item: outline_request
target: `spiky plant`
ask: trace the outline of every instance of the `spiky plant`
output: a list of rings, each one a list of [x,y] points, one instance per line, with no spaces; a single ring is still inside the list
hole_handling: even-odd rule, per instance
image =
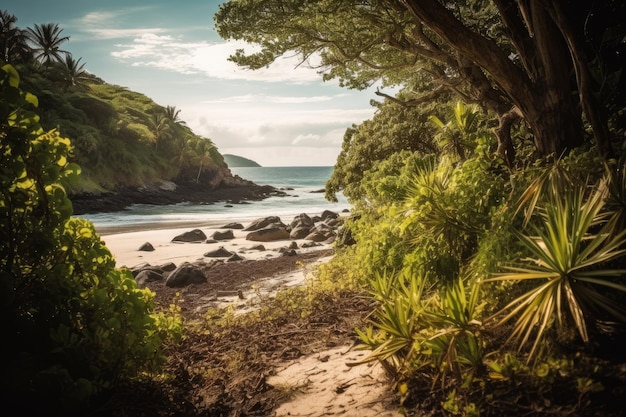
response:
[[[483,282],[504,281],[528,282],[530,289],[510,302],[492,317],[500,325],[515,320],[509,340],[518,342],[520,350],[534,337],[528,358],[529,363],[535,355],[548,329],[555,327],[564,331],[571,323],[584,343],[590,343],[589,326],[597,318],[615,320],[626,324],[626,312],[610,293],[623,298],[626,288],[623,282],[626,271],[607,267],[608,263],[626,254],[626,230],[617,230],[617,218],[604,208],[608,192],[607,179],[602,180],[589,194],[587,185],[572,186],[565,175],[547,175],[540,187],[537,183],[525,194],[539,220],[537,223],[529,223],[531,234],[518,231],[514,232],[531,255],[518,265],[506,267],[506,271]],[[542,203],[534,193],[541,192],[546,199]]]

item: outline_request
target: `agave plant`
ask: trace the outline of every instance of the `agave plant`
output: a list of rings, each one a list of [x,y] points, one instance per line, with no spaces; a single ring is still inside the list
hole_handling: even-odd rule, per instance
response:
[[[448,372],[452,374],[457,381],[466,384],[470,383],[475,372],[483,366],[483,347],[479,332],[482,323],[479,319],[483,307],[479,302],[479,287],[475,282],[467,293],[463,279],[459,277],[456,282],[444,288],[439,302],[434,309],[426,314],[430,327],[436,333],[426,339],[422,344],[435,367],[438,371],[433,381],[433,386],[439,379],[443,385],[447,378]]]
[[[541,189],[546,199],[542,205],[531,190],[524,194],[539,215],[539,222],[529,224],[532,235],[520,232],[515,233],[531,256],[520,265],[507,267],[506,272],[483,281],[515,281],[528,283],[532,288],[513,300],[493,316],[500,325],[516,318],[509,340],[518,341],[520,350],[535,335],[529,354],[528,361],[533,358],[548,329],[556,325],[558,329],[565,329],[571,322],[584,343],[589,343],[589,323],[598,318],[616,320],[626,324],[626,312],[613,297],[626,294],[626,286],[620,282],[626,275],[625,270],[607,268],[608,263],[626,254],[626,230],[616,230],[618,218],[605,209],[606,198],[608,193],[607,180],[603,180],[587,195],[587,185],[575,187],[567,181],[567,175],[552,175],[547,177],[540,187],[534,184],[535,192]]]
[[[379,275],[372,281],[372,295],[381,304],[374,313],[371,326],[364,331],[355,329],[363,344],[359,348],[372,350],[365,358],[353,365],[374,361],[379,361],[390,376],[397,378],[411,372],[409,368],[411,363],[415,363],[416,355],[419,355],[415,338],[421,326],[420,319],[423,315],[425,310],[424,297],[424,284],[426,280],[419,275],[415,274],[411,276],[406,271],[398,275],[389,276],[385,274]]]

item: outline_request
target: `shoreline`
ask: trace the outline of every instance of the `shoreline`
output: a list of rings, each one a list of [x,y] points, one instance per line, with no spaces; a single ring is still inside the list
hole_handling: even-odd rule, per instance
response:
[[[227,225],[237,223],[246,228],[251,222],[268,216],[260,216],[249,218],[234,218],[198,221],[152,222],[114,226],[98,227],[94,225],[96,232],[112,254],[116,261],[116,267],[126,267],[130,269],[142,264],[159,265],[169,262],[177,264],[187,262],[208,261],[213,258],[203,256],[204,254],[222,247],[230,252],[238,254],[245,260],[256,260],[274,257],[282,256],[281,249],[285,249],[291,245],[297,245],[297,252],[304,253],[332,248],[332,243],[317,243],[311,247],[302,247],[306,243],[313,243],[309,240],[289,238],[264,242],[247,240],[246,235],[251,232],[241,229],[223,228]],[[203,242],[192,242],[184,243],[172,240],[179,235],[196,229],[201,230],[208,238]],[[224,239],[212,239],[214,234],[231,230],[234,238]],[[284,224],[290,224],[294,217],[278,216]],[[148,242],[152,246],[154,251],[143,251],[139,248]],[[263,245],[264,250],[252,249],[259,245]],[[315,216],[321,213],[305,213],[310,216]],[[346,213],[337,213],[340,217]]]

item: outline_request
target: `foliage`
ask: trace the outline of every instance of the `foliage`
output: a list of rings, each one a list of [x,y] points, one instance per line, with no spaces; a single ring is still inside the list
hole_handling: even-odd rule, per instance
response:
[[[499,155],[512,166],[520,139],[511,135],[512,125],[522,119],[533,132],[536,151],[543,156],[561,153],[593,141],[605,157],[609,155],[613,145],[606,112],[617,95],[623,97],[624,79],[617,57],[621,55],[624,26],[615,16],[624,14],[624,5],[614,0],[598,5],[588,3],[572,4],[551,3],[531,4],[525,1],[491,1],[443,2],[435,0],[328,1],[281,2],[279,8],[273,0],[251,0],[223,2],[215,16],[217,32],[225,39],[243,40],[256,46],[248,51],[240,49],[229,58],[238,65],[252,69],[264,68],[286,54],[298,56],[302,63],[318,69],[325,79],[338,79],[341,86],[360,89],[379,83],[383,86],[399,86],[404,94],[388,98],[407,106],[417,106],[452,94],[467,103],[474,102],[496,115],[500,123],[496,132]],[[620,90],[622,94],[613,94],[610,85]]]
[[[341,151],[338,157],[332,174],[326,185],[326,197],[330,200],[336,199],[335,194],[342,190],[347,197],[354,201],[364,198],[361,187],[369,181],[362,178],[369,171],[377,169],[376,164],[389,159],[394,155],[404,152],[417,152],[424,154],[436,152],[437,147],[433,140],[435,130],[433,126],[428,123],[428,116],[433,109],[433,106],[410,107],[402,106],[389,100],[377,105],[378,111],[371,120],[365,121],[346,130],[344,137]]]
[[[611,268],[611,262],[622,257],[626,252],[626,230],[616,228],[619,218],[604,209],[608,191],[606,178],[588,192],[585,184],[572,183],[567,175],[555,167],[533,184],[524,195],[524,201],[530,201],[527,217],[532,213],[538,213],[539,223],[530,223],[530,234],[514,231],[530,255],[523,265],[507,267],[508,272],[486,280],[485,282],[509,280],[534,283],[525,293],[514,299],[498,313],[500,325],[516,318],[510,339],[519,342],[520,349],[526,345],[532,334],[537,333],[529,354],[529,361],[536,352],[547,330],[556,325],[561,329],[571,323],[584,343],[590,343],[589,323],[599,320],[616,320],[626,324],[626,312],[621,306],[624,295],[615,296],[615,290],[626,293],[626,285],[622,284],[626,270]]]
[[[79,413],[92,397],[121,379],[136,377],[140,372],[156,370],[163,359],[163,343],[180,338],[182,328],[178,318],[154,314],[151,292],[139,289],[128,269],[115,269],[115,260],[95,231],[92,224],[82,219],[71,217],[72,205],[61,183],[75,177],[80,171],[75,164],[68,162],[72,149],[70,141],[55,130],[46,131],[41,127],[37,113],[37,97],[20,89],[18,73],[12,66],[4,65],[0,85],[4,99],[0,106],[0,174],[2,195],[0,201],[2,242],[0,246],[1,260],[0,266],[2,322],[6,337],[12,342],[4,345],[3,353],[12,359],[7,362],[0,383],[5,404],[18,404],[33,412],[40,406],[50,412]]]

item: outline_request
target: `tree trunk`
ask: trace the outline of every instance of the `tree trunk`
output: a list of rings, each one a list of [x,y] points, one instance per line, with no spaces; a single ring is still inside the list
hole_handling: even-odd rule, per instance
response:
[[[583,138],[581,115],[572,78],[572,64],[567,47],[560,32],[539,0],[530,0],[522,2],[496,1],[496,6],[508,9],[504,23],[514,32],[511,36],[516,44],[525,46],[517,51],[522,56],[520,60],[524,65],[521,69],[510,59],[509,54],[490,39],[486,38],[464,26],[450,11],[437,0],[401,0],[407,9],[418,19],[430,28],[446,43],[487,72],[495,84],[521,113],[534,134],[535,145],[541,154],[561,156],[565,151],[581,145]],[[505,135],[498,138],[504,140],[500,145],[507,147]],[[517,5],[519,13],[510,13],[512,7],[514,12]],[[520,33],[520,28],[525,28],[526,32]],[[525,18],[523,23],[520,14]]]

